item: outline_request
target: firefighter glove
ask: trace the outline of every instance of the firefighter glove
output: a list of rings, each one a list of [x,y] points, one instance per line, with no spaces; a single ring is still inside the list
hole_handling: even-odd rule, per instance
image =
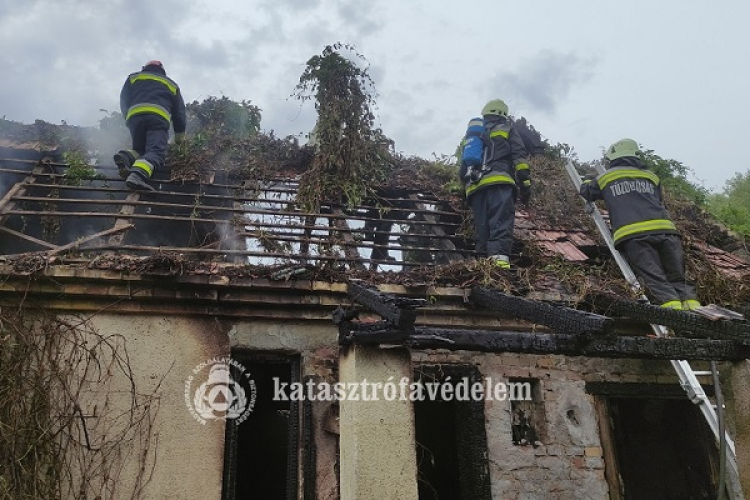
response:
[[[521,203],[525,205],[529,204],[531,197],[531,180],[525,180],[521,185],[519,191],[519,195]]]

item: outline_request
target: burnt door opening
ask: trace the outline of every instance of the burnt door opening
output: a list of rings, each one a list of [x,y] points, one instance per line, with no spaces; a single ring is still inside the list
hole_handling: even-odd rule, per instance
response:
[[[484,413],[484,401],[465,400],[452,397],[445,399],[440,396],[434,399],[418,400],[414,402],[416,446],[418,473],[418,500],[487,500],[491,499]],[[475,366],[443,366],[420,366],[415,373],[415,380],[427,384],[451,384],[454,388],[466,378],[468,385],[483,381]]]
[[[717,488],[718,454],[712,434],[697,407],[686,399],[609,398],[609,406],[618,465],[626,500],[708,500],[716,498]]]
[[[275,388],[299,381],[299,366],[296,358],[278,356],[243,354],[234,353],[232,358],[242,365],[250,375],[255,384],[256,394],[253,410],[244,422],[238,425],[232,421],[227,421],[224,482],[223,489],[223,500],[296,500],[298,496],[298,466],[299,404],[295,401],[274,401]]]
[[[456,402],[436,401],[417,401],[414,406],[416,427],[417,457],[419,474],[418,479],[419,500],[456,499],[461,498],[456,437]]]

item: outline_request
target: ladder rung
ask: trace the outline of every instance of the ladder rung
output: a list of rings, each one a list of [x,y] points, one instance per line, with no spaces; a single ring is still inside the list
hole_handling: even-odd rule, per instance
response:
[[[696,376],[707,376],[712,375],[712,372],[710,371],[693,371],[693,374]]]

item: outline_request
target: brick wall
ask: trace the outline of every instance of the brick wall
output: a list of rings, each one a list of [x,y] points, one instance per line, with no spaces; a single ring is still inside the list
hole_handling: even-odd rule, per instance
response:
[[[415,363],[430,364],[475,364],[484,377],[506,382],[510,379],[530,379],[538,382],[540,405],[546,429],[542,434],[538,446],[520,446],[513,444],[511,403],[507,401],[485,401],[485,414],[493,498],[506,500],[557,499],[604,499],[609,497],[605,475],[603,454],[593,396],[585,392],[585,382],[590,381],[602,382],[679,383],[668,361],[577,358],[552,355],[484,354],[453,352],[414,352],[413,357]]]

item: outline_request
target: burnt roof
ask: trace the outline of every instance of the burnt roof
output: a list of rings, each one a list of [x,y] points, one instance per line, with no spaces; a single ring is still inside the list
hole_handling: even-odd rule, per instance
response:
[[[234,154],[254,168],[241,174],[218,161],[201,158],[201,164],[191,163],[188,176],[177,164],[154,179],[155,192],[131,192],[111,164],[96,165],[89,175],[71,175],[71,166],[63,161],[60,149],[32,141],[7,138],[0,145],[0,250],[8,272],[25,274],[60,263],[151,275],[171,275],[189,273],[336,280],[355,277],[375,283],[435,284],[465,287],[483,284],[515,293],[580,298],[591,292],[629,293],[588,216],[558,157],[536,156],[530,161],[534,179],[534,198],[530,207],[517,207],[515,243],[512,258],[516,269],[509,274],[475,259],[468,210],[460,196],[447,191],[431,174],[429,162],[416,158],[398,158],[390,184],[374,187],[371,196],[354,206],[322,202],[319,212],[305,212],[295,200],[304,164],[304,154],[268,159],[275,168],[258,169],[250,148]],[[747,301],[744,283],[750,279],[750,264],[746,260],[719,247],[732,239],[722,228],[694,206],[685,207],[676,202],[672,212],[685,237],[689,270],[697,280],[703,301],[729,304]]]

